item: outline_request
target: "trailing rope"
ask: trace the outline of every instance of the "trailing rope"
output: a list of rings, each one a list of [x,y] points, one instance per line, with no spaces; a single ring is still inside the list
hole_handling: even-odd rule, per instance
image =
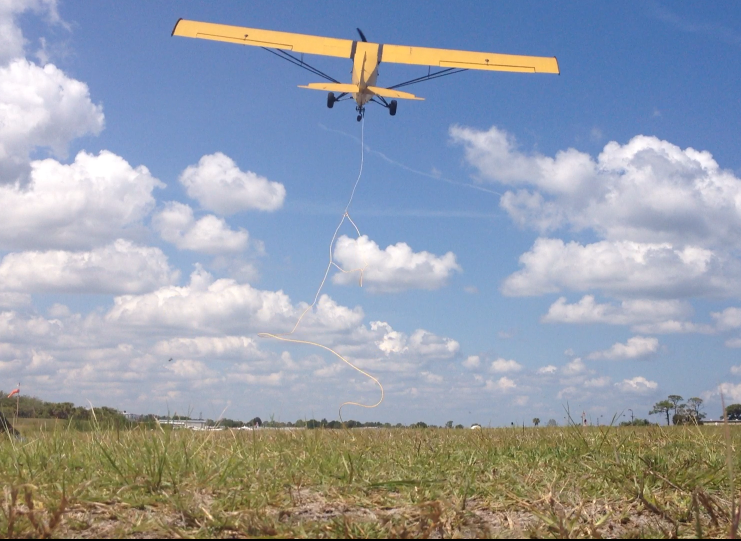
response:
[[[333,266],[344,273],[360,272],[359,282],[362,288],[364,272],[368,265],[367,260],[363,257],[364,267],[346,270],[339,266],[334,260],[333,252],[339,231],[346,220],[354,227],[359,239],[361,235],[358,227],[350,216],[349,211],[362,176],[364,161],[364,122],[364,116],[361,123],[361,152],[360,169],[349,199],[339,223],[333,234],[329,247],[329,262],[313,301],[300,315],[291,331],[286,333],[259,333],[258,336],[262,338],[271,338],[285,342],[310,345],[326,350],[350,367],[371,380],[380,387],[381,395],[377,403],[370,405],[350,401],[342,403],[339,409],[339,417],[342,422],[342,408],[349,405],[370,409],[378,407],[384,401],[384,388],[378,379],[360,368],[332,348],[316,342],[288,337],[296,332],[305,315],[315,307],[328,277],[329,272]]]

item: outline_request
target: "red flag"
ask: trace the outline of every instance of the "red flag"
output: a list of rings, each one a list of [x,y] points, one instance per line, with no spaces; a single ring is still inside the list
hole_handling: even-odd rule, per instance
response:
[[[8,396],[9,399],[15,395],[20,393],[20,389],[17,388],[11,392]]]

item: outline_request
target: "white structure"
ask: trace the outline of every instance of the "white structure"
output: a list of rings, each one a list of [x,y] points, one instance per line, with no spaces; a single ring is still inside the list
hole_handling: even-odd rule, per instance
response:
[[[207,421],[202,419],[196,420],[191,419],[185,420],[158,419],[158,423],[163,426],[170,426],[174,429],[205,430]]]

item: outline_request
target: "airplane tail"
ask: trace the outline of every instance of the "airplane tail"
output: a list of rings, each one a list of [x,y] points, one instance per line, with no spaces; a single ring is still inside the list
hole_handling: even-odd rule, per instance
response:
[[[344,93],[356,93],[360,91],[358,86],[353,84],[331,83],[311,83],[308,85],[299,85],[299,88],[303,88],[326,91],[330,91]]]
[[[360,88],[358,85],[337,83],[311,83],[308,85],[299,85],[299,88],[303,88],[326,91],[354,94],[360,92]],[[425,100],[410,93],[395,90],[372,86],[368,86],[366,91],[372,94],[388,98],[419,100]]]
[[[366,88],[374,94],[380,96],[384,97],[401,99],[420,100],[424,100],[424,98],[421,98],[409,93],[391,89],[382,88],[380,87],[370,86]]]

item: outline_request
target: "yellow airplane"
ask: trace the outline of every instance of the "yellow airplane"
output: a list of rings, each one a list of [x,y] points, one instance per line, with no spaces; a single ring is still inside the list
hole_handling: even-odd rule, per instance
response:
[[[179,19],[171,35],[221,41],[235,44],[258,46],[329,81],[328,83],[312,83],[299,88],[328,91],[327,107],[332,108],[337,101],[351,98],[356,101],[357,121],[362,120],[366,104],[372,101],[388,108],[391,116],[396,115],[398,99],[423,100],[411,93],[399,91],[398,88],[471,69],[491,71],[504,71],[528,73],[560,73],[556,57],[539,57],[381,44],[368,42],[361,30],[357,28],[361,41],[357,41],[209,23]],[[428,68],[428,74],[387,88],[376,86],[379,66],[382,62],[419,65],[443,68],[433,73]],[[302,54],[308,54],[348,58],[353,60],[352,83],[342,83],[304,62]],[[290,53],[301,53],[301,58]],[[395,98],[389,102],[384,98]]]

